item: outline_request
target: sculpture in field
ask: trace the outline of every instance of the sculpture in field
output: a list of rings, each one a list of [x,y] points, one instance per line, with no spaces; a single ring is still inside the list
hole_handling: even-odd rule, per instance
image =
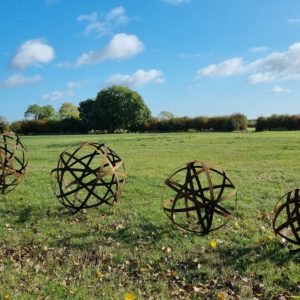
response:
[[[218,229],[225,225],[224,217],[230,216],[231,212],[222,206],[223,202],[230,199],[236,195],[236,189],[234,185],[226,172],[217,166],[209,166],[204,162],[196,161],[192,161],[181,167],[169,176],[164,183],[171,189],[165,189],[165,193],[169,196],[164,195],[163,208],[167,215],[173,222],[177,226],[188,231],[200,234],[205,234]],[[230,206],[235,206],[230,203]]]
[[[83,142],[62,152],[58,161],[57,167],[51,171],[52,177],[52,186],[55,194],[61,203],[72,212],[75,213],[83,209],[95,207],[104,204],[113,205],[121,193],[126,177],[124,164],[120,157],[106,145],[93,142]]]
[[[0,194],[6,194],[13,190],[20,183],[26,172],[27,167],[28,163],[26,159],[26,153],[25,149],[20,140],[19,136],[13,132],[5,132],[0,135]]]
[[[289,245],[291,250],[296,251],[300,251],[300,189],[295,189],[287,193],[280,199],[275,208],[275,213],[273,221],[273,227],[275,234],[280,236],[284,244]]]

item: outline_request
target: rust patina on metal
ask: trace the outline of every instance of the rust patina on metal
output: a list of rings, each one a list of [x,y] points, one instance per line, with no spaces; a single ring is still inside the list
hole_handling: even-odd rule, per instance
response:
[[[9,131],[0,134],[0,194],[6,194],[13,190],[19,184],[26,173],[28,163],[26,159],[26,153],[25,149],[20,140],[19,136],[13,132]]]
[[[222,202],[236,196],[237,192],[235,186],[226,172],[217,166],[208,166],[205,162],[197,161],[188,162],[188,163],[174,172],[165,180],[165,184],[173,191],[173,196],[163,201],[163,208],[167,215],[172,221],[178,227],[188,231],[200,234],[205,234],[218,229],[225,225],[227,221],[224,222],[224,217],[230,216],[231,212],[222,206]],[[217,222],[213,227],[213,221]]]
[[[52,187],[55,194],[61,203],[72,212],[75,213],[83,209],[95,207],[104,204],[111,205],[115,203],[120,195],[126,179],[126,173],[123,161],[117,154],[106,145],[94,142],[83,142],[62,152],[58,161],[57,167],[51,171],[52,177]]]
[[[275,235],[279,235],[282,239],[283,244],[288,245],[291,251],[300,251],[300,189],[295,189],[285,194],[278,202],[275,208],[274,212],[273,227]]]

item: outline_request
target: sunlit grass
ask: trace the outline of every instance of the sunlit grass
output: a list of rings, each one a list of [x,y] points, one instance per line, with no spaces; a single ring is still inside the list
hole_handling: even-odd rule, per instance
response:
[[[80,299],[124,299],[126,292],[139,298],[186,299],[216,299],[220,293],[233,298],[238,295],[243,299],[258,297],[271,298],[281,294],[299,295],[299,254],[291,254],[274,238],[271,225],[273,209],[279,197],[288,191],[300,186],[300,133],[296,132],[250,133],[191,133],[65,136],[21,137],[27,149],[30,165],[27,176],[16,190],[0,199],[0,298],[9,297],[16,299],[46,298],[53,299],[75,298]],[[180,231],[173,226],[162,210],[161,201],[164,179],[183,163],[197,159],[223,167],[230,175],[238,190],[238,207],[235,218],[225,227],[204,237]],[[125,161],[128,177],[122,197],[114,207],[101,207],[73,216],[65,215],[52,191],[50,181],[50,172],[56,165],[60,152],[81,141],[94,141],[105,142]]]

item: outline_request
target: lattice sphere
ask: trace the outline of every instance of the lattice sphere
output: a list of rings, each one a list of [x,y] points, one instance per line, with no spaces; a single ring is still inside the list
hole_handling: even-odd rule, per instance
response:
[[[6,194],[14,189],[20,183],[26,172],[27,167],[28,163],[26,159],[26,152],[24,147],[18,135],[11,131],[0,134],[0,194]]]
[[[125,183],[126,175],[124,164],[122,159],[106,145],[93,142],[83,142],[68,149],[61,153],[58,163],[56,168],[51,171],[52,177],[52,186],[55,194],[61,203],[72,212],[75,213],[82,209],[90,208],[105,204],[112,205],[120,195],[123,187]]]
[[[300,250],[300,189],[295,189],[287,193],[280,199],[275,208],[274,212],[273,227],[275,234],[281,236],[283,244],[289,245],[291,250],[298,251]]]
[[[169,176],[164,183],[171,189],[165,189],[163,204],[163,208],[167,215],[176,226],[188,231],[200,234],[206,234],[223,226],[228,222],[223,218],[230,216],[231,212],[226,208],[221,205],[224,201],[236,196],[236,189],[234,185],[226,172],[217,166],[209,166],[204,162],[196,161],[192,161],[181,167]],[[235,208],[235,201],[233,206],[230,202],[230,207]]]

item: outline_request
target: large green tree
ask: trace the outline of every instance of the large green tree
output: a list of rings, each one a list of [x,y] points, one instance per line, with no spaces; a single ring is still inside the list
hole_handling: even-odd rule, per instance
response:
[[[25,110],[24,116],[27,118],[39,119],[39,115],[41,110],[41,107],[39,105],[35,104],[28,106],[26,112]]]
[[[92,99],[88,99],[80,102],[78,107],[80,118],[83,122],[89,129],[91,129],[95,127],[95,116],[94,105],[95,101]]]
[[[79,111],[77,107],[77,106],[70,102],[66,102],[64,103],[63,103],[59,110],[59,114],[61,119],[68,119],[72,118],[75,119],[79,119]]]
[[[53,107],[52,105],[45,105],[47,106],[42,106],[40,111],[39,118],[40,119],[57,119],[57,112]]]
[[[175,118],[175,115],[168,111],[161,111],[158,116],[158,119],[161,120],[169,120]]]
[[[39,120],[46,119],[57,119],[57,112],[53,107],[52,105],[38,106],[40,105],[34,104],[33,105],[29,105],[27,109],[24,114],[25,117],[28,118],[32,118],[36,120],[39,119]]]
[[[136,92],[124,86],[114,86],[101,90],[98,94],[95,100],[94,107],[95,117],[97,124],[97,128],[102,129],[106,129],[111,132],[117,129],[136,129],[150,118],[151,114],[149,109],[144,102],[142,97]]]

